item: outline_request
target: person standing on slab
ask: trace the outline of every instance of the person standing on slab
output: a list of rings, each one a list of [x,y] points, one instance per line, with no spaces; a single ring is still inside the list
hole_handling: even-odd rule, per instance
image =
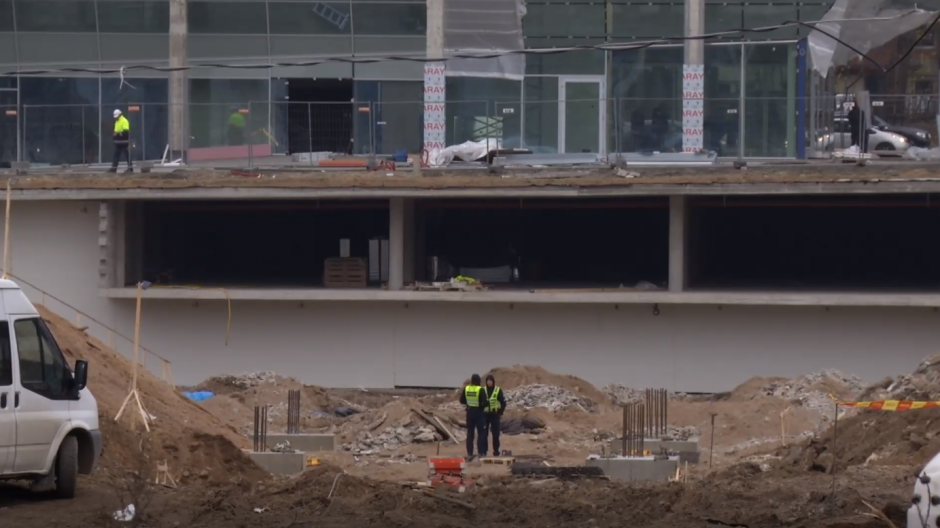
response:
[[[493,456],[500,456],[500,421],[507,404],[500,387],[495,384],[495,377],[490,374],[486,376],[486,382],[483,391],[483,397],[488,403],[485,413],[486,429],[483,435],[483,442],[480,451],[481,456],[486,456],[488,433],[492,434],[492,438]]]
[[[480,374],[472,374],[470,383],[464,387],[460,397],[460,403],[464,405],[466,409],[467,438],[466,445],[468,461],[474,460],[474,440],[476,435],[478,451],[480,455],[484,455],[486,451],[486,423],[485,410],[488,406],[488,401],[483,396]]]
[[[128,167],[125,172],[129,173],[133,172],[133,168],[129,151],[130,139],[129,135],[130,131],[129,123],[120,110],[116,109],[113,111],[114,125],[113,132],[114,152],[112,166],[109,172],[116,173],[120,161],[122,156],[126,157]]]

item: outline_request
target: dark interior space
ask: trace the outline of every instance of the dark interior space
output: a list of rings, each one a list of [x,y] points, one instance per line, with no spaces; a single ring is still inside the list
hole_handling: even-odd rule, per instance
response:
[[[287,81],[288,99],[291,103],[307,103],[305,104],[289,104],[288,125],[288,147],[289,153],[322,151],[352,153],[353,143],[353,110],[354,84],[352,80],[336,79],[312,79],[294,78]]]
[[[690,282],[693,289],[737,288],[806,291],[875,290],[940,290],[940,249],[933,239],[940,228],[940,206],[928,195],[900,196],[810,196],[781,198],[751,197],[701,199],[691,202]]]
[[[297,286],[302,287],[322,285],[325,258],[340,256],[340,239],[350,239],[350,257],[369,258],[369,239],[388,238],[388,201],[329,201],[309,200],[276,202],[147,202],[140,205],[140,227],[129,220],[128,237],[129,245],[139,242],[143,265],[136,271],[143,273],[143,278],[157,284],[215,285],[253,287]],[[129,270],[128,283],[136,282],[136,272]]]
[[[668,277],[668,203],[665,199],[625,200],[516,200],[422,202],[427,236],[427,256],[442,258],[452,266],[455,275],[463,268],[489,268],[510,266],[519,272],[510,274],[510,281],[523,286],[545,285],[551,287],[633,287],[642,280],[664,287]]]

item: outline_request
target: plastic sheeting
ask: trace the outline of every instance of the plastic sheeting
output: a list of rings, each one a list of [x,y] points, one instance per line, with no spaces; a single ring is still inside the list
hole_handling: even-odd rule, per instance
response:
[[[522,80],[525,73],[525,56],[521,54],[507,55],[495,58],[479,59],[453,58],[455,54],[474,54],[485,55],[499,52],[520,51],[524,49],[522,19],[526,12],[524,0],[444,0],[444,47],[447,60],[446,75],[460,77],[481,77]]]
[[[826,77],[831,67],[845,65],[851,60],[858,57],[858,53],[830,37],[831,35],[843,41],[860,52],[865,54],[903,34],[930,23],[937,16],[937,12],[923,10],[915,7],[916,3],[906,0],[837,0],[816,27],[820,31],[812,31],[808,38],[808,45],[813,67],[822,77]]]

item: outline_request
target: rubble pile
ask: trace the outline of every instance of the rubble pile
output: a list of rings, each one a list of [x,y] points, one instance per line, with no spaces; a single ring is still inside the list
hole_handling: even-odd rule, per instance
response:
[[[861,393],[865,388],[864,382],[856,376],[833,369],[827,369],[819,372],[782,381],[773,381],[762,387],[762,392],[768,396],[772,396],[791,401],[799,401],[802,407],[822,413],[828,413],[831,409],[833,404],[829,394],[833,392],[849,393],[853,395]]]
[[[670,441],[697,441],[700,437],[700,432],[698,428],[693,426],[687,426],[679,427],[671,425],[668,425],[666,433],[660,439]]]
[[[277,374],[270,371],[264,371],[262,372],[247,373],[240,375],[227,375],[210,378],[208,381],[241,389],[246,389],[268,383],[276,383],[277,379]]]
[[[864,400],[892,399],[909,400],[926,400],[931,401],[940,399],[940,354],[936,354],[923,360],[911,374],[900,375],[895,379],[887,378],[867,389],[860,398]]]
[[[553,412],[572,407],[578,407],[587,412],[593,412],[595,405],[590,399],[580,397],[564,388],[556,386],[540,384],[533,384],[507,390],[505,394],[509,405],[526,409],[537,408],[546,408]]]
[[[623,405],[637,402],[644,401],[645,395],[643,390],[636,389],[622,385],[616,384],[609,384],[602,389],[604,393],[610,396],[614,403],[618,405]]]
[[[444,439],[430,426],[411,426],[386,427],[382,432],[374,434],[368,431],[359,431],[355,441],[344,444],[342,450],[356,452],[360,454],[370,454],[385,451],[393,451],[405,446],[416,443],[434,443]]]

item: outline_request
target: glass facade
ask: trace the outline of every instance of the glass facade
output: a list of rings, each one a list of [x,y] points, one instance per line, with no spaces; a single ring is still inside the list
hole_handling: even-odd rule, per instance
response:
[[[610,52],[591,50],[527,56],[525,80],[448,78],[446,115],[448,144],[498,135],[507,146],[551,152],[678,150],[682,142],[682,45],[677,44]],[[357,65],[340,63],[248,69],[197,68],[188,75],[185,134],[194,149],[276,140],[275,152],[289,152],[307,146],[349,144],[349,152],[420,150],[423,124],[422,64],[392,61]],[[424,55],[427,20],[425,0],[254,1],[250,0],[188,1],[189,61],[241,64],[301,62],[327,56]],[[108,161],[112,106],[123,110],[131,118],[136,158],[159,158],[169,139],[169,84],[164,73],[141,71],[122,85],[115,75],[28,76],[0,81],[0,162],[18,157],[37,163],[91,163]],[[705,146],[724,156],[799,157],[798,140],[806,104],[798,42],[809,34],[807,27],[792,27],[765,32],[726,35],[705,45]],[[71,68],[112,68],[122,65],[168,66],[170,0],[0,0],[0,72]],[[572,47],[682,36],[684,24],[683,0],[528,0],[523,27],[526,48]],[[938,93],[938,35],[923,40],[905,65],[886,75],[861,62],[841,68],[831,78],[831,92],[841,89],[861,75],[872,94]],[[706,33],[821,19],[832,3],[826,1],[705,0]],[[914,41],[906,34],[872,53],[888,64]],[[251,129],[235,139],[229,125],[236,114],[247,115]],[[940,9],[940,0],[925,0],[916,4],[927,9]],[[320,136],[302,127],[332,127]]]

